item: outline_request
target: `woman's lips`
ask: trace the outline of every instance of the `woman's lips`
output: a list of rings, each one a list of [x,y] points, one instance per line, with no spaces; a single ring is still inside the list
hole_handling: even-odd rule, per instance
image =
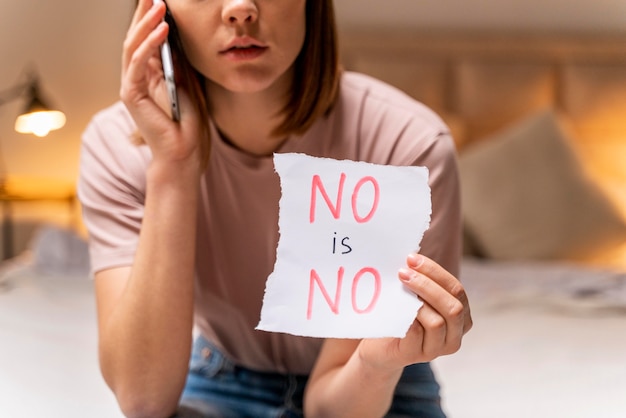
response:
[[[225,56],[230,60],[239,61],[244,61],[256,59],[265,53],[268,48],[264,43],[251,36],[241,36],[231,40],[221,52]]]
[[[253,45],[249,46],[243,46],[231,47],[221,53],[229,59],[237,61],[241,61],[252,60],[259,57],[265,53],[268,47],[264,47]]]

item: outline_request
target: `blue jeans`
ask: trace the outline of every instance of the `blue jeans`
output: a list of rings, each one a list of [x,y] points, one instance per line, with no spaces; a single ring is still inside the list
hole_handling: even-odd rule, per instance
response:
[[[245,418],[290,418],[303,417],[303,395],[308,376],[259,372],[238,366],[229,361],[219,350],[203,337],[198,337],[194,343],[189,373],[182,397],[178,418]],[[410,417],[445,418],[440,403],[439,386],[428,363],[421,363],[406,368],[396,388],[391,409],[386,417],[391,418]]]

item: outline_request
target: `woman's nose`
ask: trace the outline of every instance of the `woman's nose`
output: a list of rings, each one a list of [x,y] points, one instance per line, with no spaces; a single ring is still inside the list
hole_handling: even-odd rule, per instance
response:
[[[251,23],[256,21],[258,17],[258,9],[255,1],[249,0],[226,0],[223,7],[222,16],[224,22],[231,24],[238,24]]]

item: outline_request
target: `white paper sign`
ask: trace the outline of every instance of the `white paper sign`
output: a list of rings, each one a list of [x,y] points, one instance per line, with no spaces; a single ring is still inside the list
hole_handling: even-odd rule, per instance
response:
[[[312,157],[301,154],[274,154],[275,168],[280,177],[282,195],[280,200],[279,225],[280,236],[274,270],[268,279],[258,329],[310,337],[349,338],[404,337],[422,302],[398,280],[398,270],[406,265],[406,255],[419,249],[419,244],[430,223],[431,204],[427,167],[398,167]]]

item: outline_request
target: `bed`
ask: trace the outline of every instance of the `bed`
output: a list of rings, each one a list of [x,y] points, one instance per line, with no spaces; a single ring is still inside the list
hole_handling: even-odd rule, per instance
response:
[[[460,274],[472,303],[475,324],[459,353],[436,360],[433,365],[441,383],[445,409],[452,418],[529,417],[623,417],[626,410],[626,186],[626,37],[539,34],[382,32],[351,30],[342,34],[342,60],[346,69],[368,73],[391,83],[427,104],[442,116],[453,133],[458,148],[463,202],[465,252]],[[26,253],[0,265],[0,417],[121,417],[97,370],[95,308],[85,260],[84,241],[70,231],[45,225]]]

